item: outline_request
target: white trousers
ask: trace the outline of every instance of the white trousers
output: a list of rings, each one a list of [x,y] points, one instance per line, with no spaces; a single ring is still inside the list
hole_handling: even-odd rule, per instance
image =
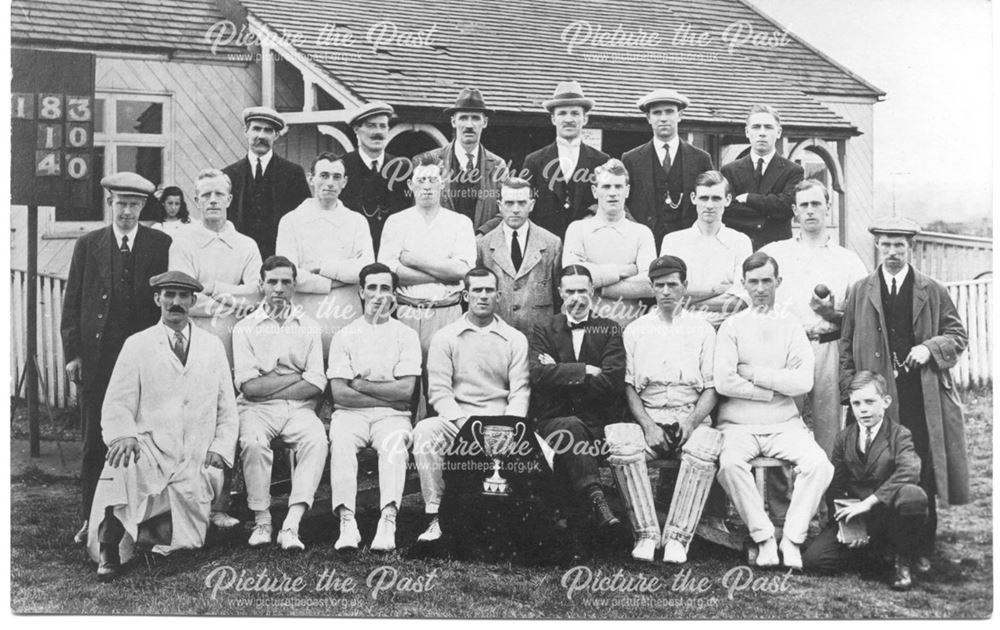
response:
[[[341,505],[354,512],[356,507],[358,463],[357,458],[358,450],[370,445],[377,451],[380,498],[380,509],[392,503],[399,507],[402,499],[411,440],[411,421],[408,413],[385,408],[371,409],[339,409],[332,413],[329,432],[331,462],[330,475],[332,506],[335,513]]]
[[[748,527],[751,538],[759,544],[774,535],[774,528],[765,510],[763,502],[757,490],[749,461],[760,456],[782,459],[794,464],[796,474],[791,501],[786,515],[783,536],[798,545],[804,542],[810,520],[815,513],[832,478],[834,469],[825,454],[800,421],[781,431],[768,434],[758,434],[730,425],[723,427],[724,441],[719,461],[718,479]]]
[[[260,511],[269,509],[271,500],[270,489],[273,455],[270,442],[278,436],[295,451],[295,464],[292,479],[292,489],[288,501],[289,506],[299,503],[305,503],[308,509],[312,504],[325,464],[327,452],[327,442],[323,425],[310,406],[303,406],[301,401],[270,401],[260,404],[242,402],[239,406],[240,429],[239,436],[248,506],[251,510]]]
[[[413,431],[413,446],[414,458],[420,479],[422,493],[426,514],[437,514],[444,490],[443,469],[446,453],[465,421],[460,424],[440,417],[430,417],[418,422]]]

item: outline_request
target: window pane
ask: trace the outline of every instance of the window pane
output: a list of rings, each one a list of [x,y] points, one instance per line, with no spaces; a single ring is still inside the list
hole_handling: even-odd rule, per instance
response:
[[[118,100],[116,110],[116,131],[120,133],[129,133],[162,134],[162,120],[163,108],[162,103],[145,101]]]
[[[105,151],[104,147],[94,147],[93,152],[91,191],[92,198],[89,206],[55,206],[55,221],[104,221],[104,191],[99,182],[104,177],[104,161]]]
[[[105,130],[104,118],[105,112],[105,99],[97,98],[94,103],[94,116],[93,121],[95,133],[103,133]]]
[[[158,147],[142,147],[121,146],[117,147],[117,170],[134,172],[144,177],[157,186],[162,182],[162,155],[163,149]]]

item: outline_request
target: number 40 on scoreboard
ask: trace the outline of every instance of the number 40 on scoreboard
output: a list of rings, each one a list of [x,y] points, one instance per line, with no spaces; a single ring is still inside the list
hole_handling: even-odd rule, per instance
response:
[[[36,177],[61,177],[72,180],[84,180],[91,176],[93,137],[93,97],[67,94],[35,93],[12,93],[12,119],[37,121],[37,139],[35,151],[34,170]]]

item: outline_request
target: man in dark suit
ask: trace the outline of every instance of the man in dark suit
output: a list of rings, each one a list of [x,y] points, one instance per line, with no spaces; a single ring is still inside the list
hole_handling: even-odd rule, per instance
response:
[[[549,323],[536,325],[529,346],[530,379],[532,391],[529,415],[536,421],[536,432],[548,441],[556,452],[554,469],[557,484],[570,491],[578,506],[581,501],[592,516],[594,525],[601,529],[620,523],[611,511],[601,488],[595,444],[603,442],[605,425],[622,421],[625,407],[624,394],[625,356],[620,327],[615,321],[592,316],[593,283],[590,271],[582,265],[569,265],[562,270],[559,289],[564,313],[554,316]]]
[[[243,115],[248,146],[248,155],[222,169],[229,177],[232,183],[230,217],[237,231],[255,239],[263,260],[274,254],[278,223],[283,215],[294,209],[311,195],[303,168],[274,154],[273,145],[286,127],[284,119],[273,109],[266,107],[252,107],[244,110]]]
[[[721,171],[730,183],[733,200],[722,220],[726,225],[743,233],[750,237],[755,251],[772,242],[792,238],[791,221],[794,203],[794,187],[804,179],[804,169],[776,153],[776,143],[782,133],[779,114],[774,108],[767,105],[753,105],[746,121],[745,134],[752,147],[749,154],[722,167]]]
[[[629,173],[631,185],[627,206],[633,218],[653,230],[657,252],[664,235],[691,226],[697,217],[691,198],[698,175],[714,168],[710,155],[679,138],[678,129],[682,110],[689,106],[689,99],[676,91],[668,89],[657,89],[639,99],[636,106],[645,114],[653,132],[653,138],[648,142],[625,153],[621,158]]]
[[[356,110],[349,121],[358,141],[358,149],[344,155],[342,159],[345,168],[346,182],[339,199],[349,209],[362,214],[368,222],[376,256],[380,243],[383,225],[389,215],[413,205],[412,201],[406,194],[405,180],[410,168],[409,160],[391,155],[385,152],[390,122],[395,116],[392,106],[382,101],[373,101]]]
[[[585,97],[578,81],[559,83],[552,98],[542,104],[549,111],[557,136],[555,142],[528,155],[525,160],[523,169],[532,186],[535,200],[533,222],[563,239],[568,223],[591,214],[590,207],[596,203],[592,190],[593,169],[609,160],[608,155],[583,143],[581,136],[595,101]]]
[[[84,523],[74,540],[81,544],[86,542],[87,524],[95,491],[107,452],[101,433],[101,409],[113,368],[126,338],[153,325],[159,320],[160,312],[153,298],[148,279],[167,270],[171,238],[164,233],[139,225],[138,219],[146,199],[154,190],[154,184],[136,174],[124,172],[104,177],[100,183],[106,190],[113,224],[82,236],[76,242],[69,271],[63,305],[61,332],[68,378],[81,386],[80,395],[84,419],[84,440],[81,473],[82,499],[80,514]]]
[[[812,543],[803,555],[803,565],[806,571],[834,572],[850,561],[855,553],[865,548],[880,551],[887,546],[896,556],[893,589],[908,590],[912,585],[910,564],[919,542],[919,532],[927,518],[929,497],[919,485],[921,461],[914,447],[912,433],[885,414],[891,402],[886,381],[881,375],[863,369],[855,375],[850,384],[850,405],[857,421],[838,434],[833,451],[834,475],[828,490],[829,500],[850,499],[835,510],[835,518]],[[866,531],[855,539],[844,538],[840,524],[849,524],[863,522]]]
[[[441,195],[441,206],[457,212],[470,219],[477,234],[484,234],[499,225],[498,202],[501,182],[506,179],[507,168],[502,158],[481,145],[482,131],[487,127],[492,110],[488,108],[480,91],[474,88],[464,88],[453,106],[443,111],[449,116],[456,135],[454,141],[443,147],[427,152],[414,159],[414,163],[432,160],[440,161],[442,168],[442,179],[446,183]]]

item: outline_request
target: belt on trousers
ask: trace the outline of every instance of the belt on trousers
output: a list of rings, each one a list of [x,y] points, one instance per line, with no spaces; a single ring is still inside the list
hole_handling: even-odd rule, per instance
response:
[[[817,341],[822,344],[840,340],[841,334],[839,330],[818,334],[812,333],[807,336],[812,341]]]
[[[456,305],[461,302],[461,293],[458,292],[445,298],[435,300],[427,298],[412,298],[396,293],[396,303],[414,308],[420,308],[431,309],[444,308]]]

